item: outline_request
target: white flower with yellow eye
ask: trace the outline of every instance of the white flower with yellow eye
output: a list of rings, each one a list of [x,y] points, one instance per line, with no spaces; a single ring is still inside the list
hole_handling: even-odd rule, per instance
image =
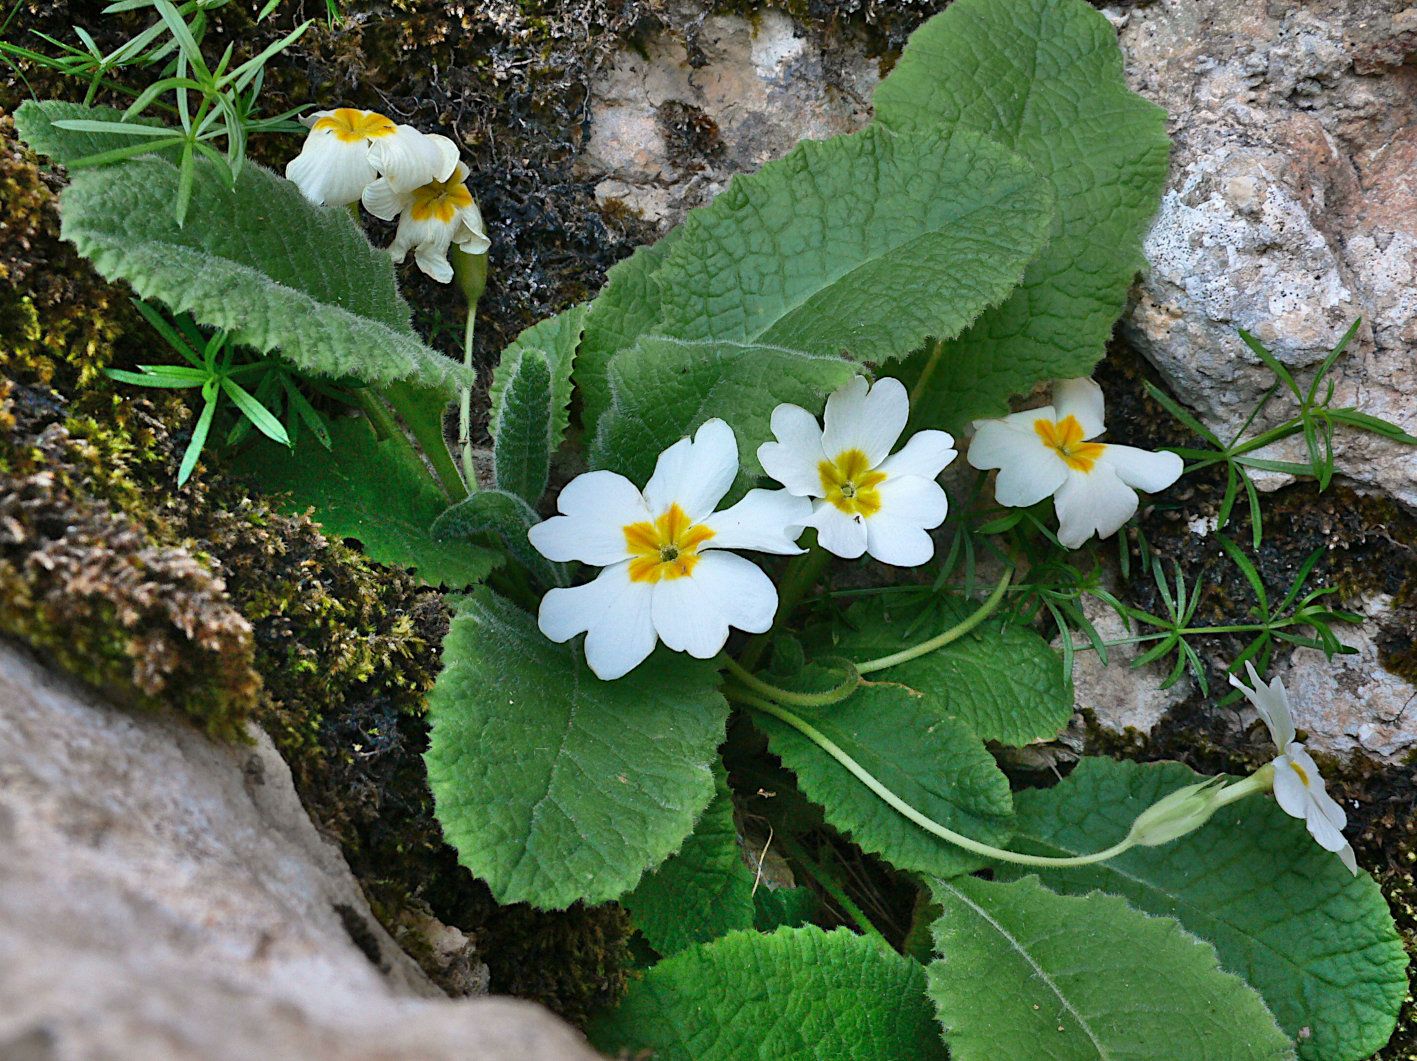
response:
[[[396,262],[403,262],[409,250],[413,250],[418,267],[437,282],[448,283],[453,279],[453,270],[447,256],[452,244],[470,254],[486,253],[490,245],[477,204],[466,184],[469,169],[459,161],[446,180],[429,182],[411,189],[401,190],[389,179],[375,180],[363,193],[363,204],[370,213],[384,220],[398,219],[398,228],[389,250]]]
[[[1058,539],[1066,548],[1077,548],[1095,533],[1104,538],[1118,531],[1138,509],[1137,489],[1155,493],[1173,484],[1183,471],[1183,460],[1175,454],[1091,441],[1104,431],[1104,402],[1101,390],[1090,378],[1055,381],[1052,405],[974,423],[975,434],[968,451],[968,463],[980,470],[999,469],[994,490],[997,501],[1007,507],[1027,507],[1053,495],[1059,523]]]
[[[921,565],[932,557],[935,545],[927,532],[943,523],[949,509],[946,495],[935,479],[956,455],[951,435],[934,429],[916,433],[898,453],[890,455],[909,418],[909,398],[901,382],[887,377],[871,386],[859,375],[833,393],[827,401],[821,427],[811,412],[791,404],[778,405],[770,423],[776,440],[762,445],[756,454],[768,475],[782,483],[791,494],[815,500],[807,525],[817,528],[819,544],[827,551],[849,560],[865,553],[884,563],[905,567]]]
[[[1230,684],[1243,692],[1265,723],[1280,753],[1273,761],[1274,774],[1273,791],[1279,806],[1289,814],[1304,821],[1311,836],[1326,850],[1337,853],[1350,872],[1356,875],[1357,865],[1353,850],[1341,833],[1347,824],[1344,809],[1327,794],[1325,783],[1316,765],[1297,737],[1286,689],[1278,677],[1268,684],[1261,681],[1252,663],[1246,662],[1247,673],[1254,687],[1246,687],[1234,674],[1230,675]]]
[[[311,201],[321,205],[344,206],[359,201],[367,188],[380,177],[400,188],[416,187],[434,180],[446,180],[458,163],[458,150],[451,140],[438,134],[426,135],[408,125],[399,125],[378,112],[347,108],[315,112],[304,120],[311,128],[298,156],[287,164],[285,174]]]
[[[756,634],[769,630],[778,604],[774,583],[753,563],[727,550],[744,549],[785,555],[803,552],[795,545],[811,505],[782,491],[753,490],[726,511],[714,511],[738,474],[738,449],[732,429],[720,419],[710,419],[692,437],[682,439],[663,452],[643,493],[621,474],[601,470],[580,475],[564,488],[556,501],[560,514],[530,528],[532,546],[554,562],[577,561],[604,568],[596,579],[579,587],[551,589],[539,609],[539,627],[550,640],[564,642],[584,631],[586,663],[605,681],[620,677],[639,665],[661,640],[670,648],[703,659],[714,657],[725,645],[730,626]]]

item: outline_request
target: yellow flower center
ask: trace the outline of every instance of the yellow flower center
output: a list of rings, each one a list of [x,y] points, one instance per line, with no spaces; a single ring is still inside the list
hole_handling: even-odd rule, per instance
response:
[[[819,462],[818,468],[825,498],[839,510],[854,517],[870,517],[880,510],[882,504],[878,487],[887,477],[886,473],[872,469],[865,453],[855,448],[841,451],[834,460]]]
[[[433,181],[413,191],[413,201],[409,211],[414,221],[426,221],[434,217],[440,222],[446,224],[452,221],[458,210],[470,207],[473,203],[473,198],[465,183],[458,180],[455,174],[443,182]]]
[[[317,120],[313,127],[314,131],[331,130],[341,142],[350,143],[393,135],[397,130],[396,124],[388,118],[376,112],[347,108],[340,108]]]
[[[1084,441],[1084,433],[1081,425],[1074,416],[1070,415],[1058,422],[1042,418],[1034,420],[1035,430],[1045,445],[1057,452],[1070,468],[1085,473],[1089,472],[1105,450],[1105,444]]]
[[[699,560],[699,547],[714,536],[714,531],[702,525],[695,525],[676,502],[652,523],[647,521],[624,526],[623,531],[628,548],[633,555],[628,568],[631,581],[653,583],[690,576]]]
[[[1294,771],[1299,777],[1302,783],[1306,788],[1310,787],[1311,783],[1307,772],[1296,762],[1290,760],[1289,764]]]

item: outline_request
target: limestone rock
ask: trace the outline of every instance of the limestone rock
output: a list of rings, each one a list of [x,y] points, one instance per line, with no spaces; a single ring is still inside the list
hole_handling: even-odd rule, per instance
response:
[[[1417,434],[1417,155],[1417,66],[1402,63],[1417,50],[1417,11],[1400,0],[1324,0],[1302,5],[1233,4],[1225,0],[1161,0],[1129,9],[1120,37],[1132,88],[1168,109],[1174,145],[1169,188],[1145,246],[1149,264],[1123,331],[1169,381],[1178,397],[1224,435],[1237,429],[1274,379],[1235,334],[1241,326],[1258,336],[1304,383],[1356,317],[1365,321],[1353,348],[1338,364],[1335,405],[1354,405]],[[1407,506],[1417,506],[1417,450],[1340,428],[1337,467],[1356,483],[1388,491]],[[1302,460],[1302,441],[1294,438],[1266,455]],[[1271,413],[1290,415],[1293,405],[1280,395]]]
[[[595,1056],[572,1030],[531,1003],[489,998],[448,1000],[375,922],[338,849],[320,837],[298,802],[286,765],[263,734],[249,747],[216,744],[178,718],[118,711],[0,641],[0,1058],[225,1059],[581,1059]]]

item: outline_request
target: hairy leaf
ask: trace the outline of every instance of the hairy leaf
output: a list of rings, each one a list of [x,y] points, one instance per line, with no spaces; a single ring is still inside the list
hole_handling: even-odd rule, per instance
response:
[[[390,566],[412,568],[425,584],[460,589],[479,582],[501,559],[495,551],[463,542],[435,541],[430,528],[448,501],[416,456],[405,446],[391,440],[379,441],[365,419],[343,418],[330,423],[331,449],[326,450],[312,434],[303,435],[294,450],[261,439],[234,460],[237,468],[254,476],[264,490],[288,494],[290,511],[314,510],[314,518],[333,536],[359,539],[370,558]]]
[[[450,507],[436,518],[431,527],[432,538],[441,542],[463,541],[485,535],[498,539],[510,556],[529,571],[543,587],[568,585],[569,578],[565,564],[549,561],[529,543],[528,532],[541,518],[521,497],[501,490],[481,490]]]
[[[13,116],[17,133],[23,141],[37,153],[65,165],[89,157],[156,141],[152,139],[116,133],[74,130],[57,127],[54,123],[60,121],[88,121],[117,122],[124,121],[122,111],[108,107],[93,107],[57,100],[26,100],[20,104]],[[161,123],[142,116],[134,116],[127,123],[161,128]],[[176,160],[180,155],[180,148],[168,148],[159,153]],[[174,136],[181,135],[179,130],[172,130]]]
[[[652,1051],[658,1061],[742,1061],[749,1058],[795,1061],[840,1058],[856,1061],[943,1061],[945,1054],[925,996],[925,974],[920,965],[844,928],[829,933],[814,927],[780,929],[770,935],[739,931],[710,944],[693,947],[657,964],[632,985],[617,1009],[595,1021],[588,1034],[601,1051]]]
[[[967,333],[947,344],[916,411],[918,423],[959,429],[974,417],[1000,415],[1010,395],[1028,391],[1037,380],[1088,375],[1101,355],[1136,271],[1144,264],[1140,245],[1164,187],[1168,150],[1164,111],[1127,90],[1115,30],[1103,15],[1082,0],[959,0],[914,33],[892,73],[878,87],[874,99],[878,121],[894,130],[965,129],[982,133],[1022,156],[1056,188],[1059,216],[1051,241],[1029,267],[1023,283],[1010,299],[984,313]]]
[[[1382,894],[1368,874],[1352,877],[1333,854],[1317,847],[1302,823],[1286,815],[1270,798],[1251,797],[1224,809],[1203,828],[1162,847],[1135,848],[1104,864],[1042,873],[1050,887],[1075,894],[1098,888],[1121,895],[1140,909],[1177,918],[1188,930],[1215,944],[1223,967],[1245,978],[1260,992],[1282,1026],[1299,1041],[1300,1056],[1318,1061],[1359,1061],[1387,1042],[1406,991],[1406,958]],[[1020,793],[1014,848],[1033,853],[1062,856],[1104,848],[1124,836],[1139,813],[1164,795],[1201,778],[1179,763],[1139,764],[1087,757],[1066,780],[1054,788]],[[998,867],[1005,876],[1020,870]]]
[[[426,761],[443,833],[469,871],[486,881],[499,903],[527,902],[545,909],[561,909],[579,900],[595,904],[620,897],[681,846],[715,791],[710,765],[723,736],[728,711],[711,664],[661,650],[627,676],[612,682],[601,681],[586,668],[578,646],[553,644],[539,632],[532,617],[484,590],[464,600],[444,642],[442,671],[427,701],[432,730]]]
[[[755,927],[753,877],[740,852],[726,772],[720,764],[714,764],[715,795],[682,848],[640,882],[636,889],[621,900],[636,926],[659,953],[668,956],[698,943],[705,943],[731,931]]]
[[[560,444],[567,430],[572,389],[572,371],[590,305],[582,303],[574,306],[553,317],[545,319],[526,329],[503,352],[494,373],[489,391],[491,432],[495,438],[499,431],[506,388],[509,380],[528,351],[540,352],[549,367],[552,380],[552,397],[553,416],[550,433],[552,450]]]
[[[520,497],[533,506],[545,492],[549,476],[552,451],[552,433],[555,415],[553,384],[550,368],[544,356],[534,350],[519,358],[507,378],[498,407],[499,416],[493,446],[494,464],[497,487]]]
[[[1012,810],[1009,784],[978,737],[961,723],[942,714],[933,704],[895,685],[866,685],[847,700],[802,716],[900,798],[936,822],[976,840],[1000,846],[1008,840]],[[804,794],[822,806],[828,822],[847,833],[863,849],[880,855],[896,867],[944,877],[976,869],[984,860],[931,834],[890,807],[826,752],[785,722],[755,711],[752,720],[767,732],[771,748],[797,776]]]

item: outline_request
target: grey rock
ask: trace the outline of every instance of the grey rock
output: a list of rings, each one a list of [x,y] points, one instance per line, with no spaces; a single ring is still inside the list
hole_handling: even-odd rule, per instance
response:
[[[179,1059],[582,1059],[596,1056],[570,1028],[532,1004],[506,999],[444,997],[374,920],[338,849],[320,837],[299,803],[286,765],[262,733],[247,747],[216,744],[180,718],[121,712],[0,641],[0,1058]]]

